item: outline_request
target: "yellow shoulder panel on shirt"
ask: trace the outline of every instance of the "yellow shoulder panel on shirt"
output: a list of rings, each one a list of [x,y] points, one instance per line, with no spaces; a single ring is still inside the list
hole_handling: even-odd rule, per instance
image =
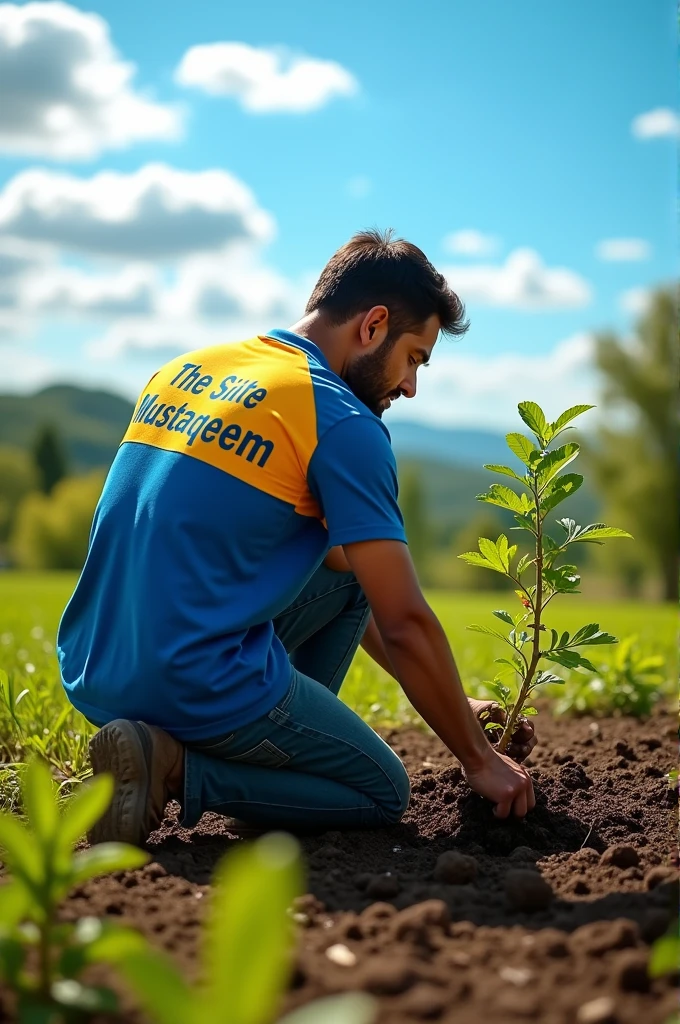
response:
[[[203,349],[181,356],[165,365],[153,378],[138,403],[123,441],[134,441],[197,458],[293,506],[301,514],[321,518],[320,510],[307,485],[307,469],[317,442],[315,399],[306,353],[272,338],[258,337],[251,340]]]

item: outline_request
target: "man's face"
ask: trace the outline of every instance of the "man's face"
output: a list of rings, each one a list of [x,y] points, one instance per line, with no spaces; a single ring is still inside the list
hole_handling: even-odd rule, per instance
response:
[[[418,367],[427,363],[439,332],[439,319],[434,315],[424,323],[421,333],[405,333],[394,339],[387,338],[374,350],[362,355],[358,355],[345,371],[345,381],[357,397],[377,416],[381,417],[394,401],[401,396],[410,398],[416,395],[416,376]]]

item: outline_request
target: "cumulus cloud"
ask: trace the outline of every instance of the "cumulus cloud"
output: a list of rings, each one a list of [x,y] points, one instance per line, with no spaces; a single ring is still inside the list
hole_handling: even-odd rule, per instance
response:
[[[358,92],[358,83],[352,74],[336,62],[315,59],[294,54],[284,48],[258,48],[239,42],[218,42],[212,44],[192,46],[184,55],[175,73],[175,79],[179,84],[199,88],[212,96],[230,96],[238,100],[243,109],[251,113],[306,113],[320,108],[335,96],[351,96]]]
[[[659,107],[643,113],[634,118],[631,127],[632,133],[638,140],[646,140],[663,137],[676,137],[680,135],[680,118],[674,109]]]
[[[223,170],[183,172],[161,164],[150,164],[131,174],[105,171],[86,179],[46,170],[27,170],[12,178],[0,192],[0,230],[24,240],[46,243],[70,252],[139,260],[169,261],[197,251],[220,249],[230,242],[239,240],[266,241],[273,233],[273,219],[257,205],[254,194],[243,183]]]
[[[575,272],[565,268],[550,268],[545,266],[538,253],[530,249],[518,249],[510,253],[503,265],[450,266],[442,268],[451,286],[465,301],[500,307],[534,311],[583,307],[591,301],[591,289],[587,281]]]
[[[43,269],[40,273],[28,275],[19,290],[19,303],[24,309],[33,313],[49,313],[90,318],[103,318],[139,315],[152,315],[157,305],[160,292],[160,283],[157,273],[147,266],[137,266],[131,265],[118,272],[107,274],[91,274],[75,268],[58,266]]]
[[[243,248],[221,254],[218,258],[195,257],[180,264],[174,283],[157,293],[153,317],[128,316],[118,319],[87,347],[94,358],[106,359],[153,350],[173,354],[195,348],[250,336],[276,325],[292,323],[302,315],[310,284],[306,279],[291,281],[262,263],[258,253]]]
[[[475,257],[492,255],[497,252],[500,247],[500,239],[495,236],[483,233],[475,229],[463,229],[447,234],[442,242],[444,250],[451,254]]]
[[[651,246],[646,240],[637,238],[615,238],[600,241],[596,247],[596,254],[599,259],[606,261],[640,261],[648,259],[651,254]]]
[[[98,15],[84,12],[58,0],[54,2],[32,2],[22,5],[0,3],[0,152],[61,159],[89,159],[108,149],[119,149],[141,140],[173,139],[181,133],[181,116],[177,109],[153,101],[132,89],[135,66],[121,60],[110,40],[108,24]]]
[[[460,352],[450,353],[435,349],[431,370],[419,375],[417,396],[412,400],[400,400],[394,407],[393,417],[431,422],[443,426],[478,426],[493,429],[508,429],[517,424],[517,403],[524,400],[538,400],[550,418],[569,406],[580,402],[594,404],[598,394],[598,383],[594,365],[594,345],[592,336],[580,332],[563,340],[547,353],[529,355],[510,353],[494,356],[467,355]]]

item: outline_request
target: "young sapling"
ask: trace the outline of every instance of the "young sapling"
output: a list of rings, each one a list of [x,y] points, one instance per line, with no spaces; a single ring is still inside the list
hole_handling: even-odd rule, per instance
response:
[[[578,490],[584,478],[572,472],[562,473],[577,458],[580,448],[576,442],[567,442],[554,447],[555,440],[571,428],[571,421],[594,406],[579,404],[568,409],[550,424],[541,408],[534,402],[521,402],[518,407],[519,415],[533,435],[533,439],[515,431],[506,436],[508,447],[524,466],[524,474],[504,465],[485,465],[486,469],[509,478],[521,487],[520,493],[505,484],[495,483],[477,499],[511,511],[517,525],[510,528],[530,534],[531,552],[523,555],[513,564],[518,549],[502,534],[495,542],[486,538],[478,539],[479,551],[462,553],[459,557],[467,563],[500,573],[512,581],[523,609],[514,615],[503,609],[492,613],[511,627],[507,635],[484,625],[469,625],[467,629],[491,635],[505,642],[511,649],[510,657],[495,659],[502,667],[493,680],[486,683],[507,715],[496,749],[505,752],[521,715],[535,715],[537,710],[526,702],[541,684],[565,682],[552,671],[541,667],[542,661],[573,669],[598,670],[578,648],[618,643],[617,638],[601,630],[598,623],[585,624],[573,634],[546,627],[543,614],[556,596],[579,593],[580,577],[576,566],[568,562],[558,563],[578,543],[600,544],[608,538],[631,538],[626,531],[599,523],[580,526],[571,518],[557,519],[561,535],[555,540],[546,530],[546,517],[559,505]],[[508,670],[514,673],[514,686],[504,683]],[[500,729],[496,722],[488,721],[484,727],[490,731]]]

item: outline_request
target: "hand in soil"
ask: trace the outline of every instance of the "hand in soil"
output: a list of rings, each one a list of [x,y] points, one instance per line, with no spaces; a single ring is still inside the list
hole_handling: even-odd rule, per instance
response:
[[[526,770],[506,755],[497,753],[490,748],[488,758],[482,766],[474,768],[465,767],[464,771],[468,782],[473,791],[495,803],[494,814],[500,818],[507,818],[511,812],[516,816],[522,818],[535,806],[535,797],[531,780]]]
[[[533,725],[526,717],[520,717],[507,750],[507,756],[518,762],[523,762],[529,755],[537,743]],[[487,737],[492,744],[498,741],[507,716],[503,708],[496,702],[492,700],[483,701],[469,698],[469,704],[482,725],[490,721],[498,723],[500,729],[486,732]]]

